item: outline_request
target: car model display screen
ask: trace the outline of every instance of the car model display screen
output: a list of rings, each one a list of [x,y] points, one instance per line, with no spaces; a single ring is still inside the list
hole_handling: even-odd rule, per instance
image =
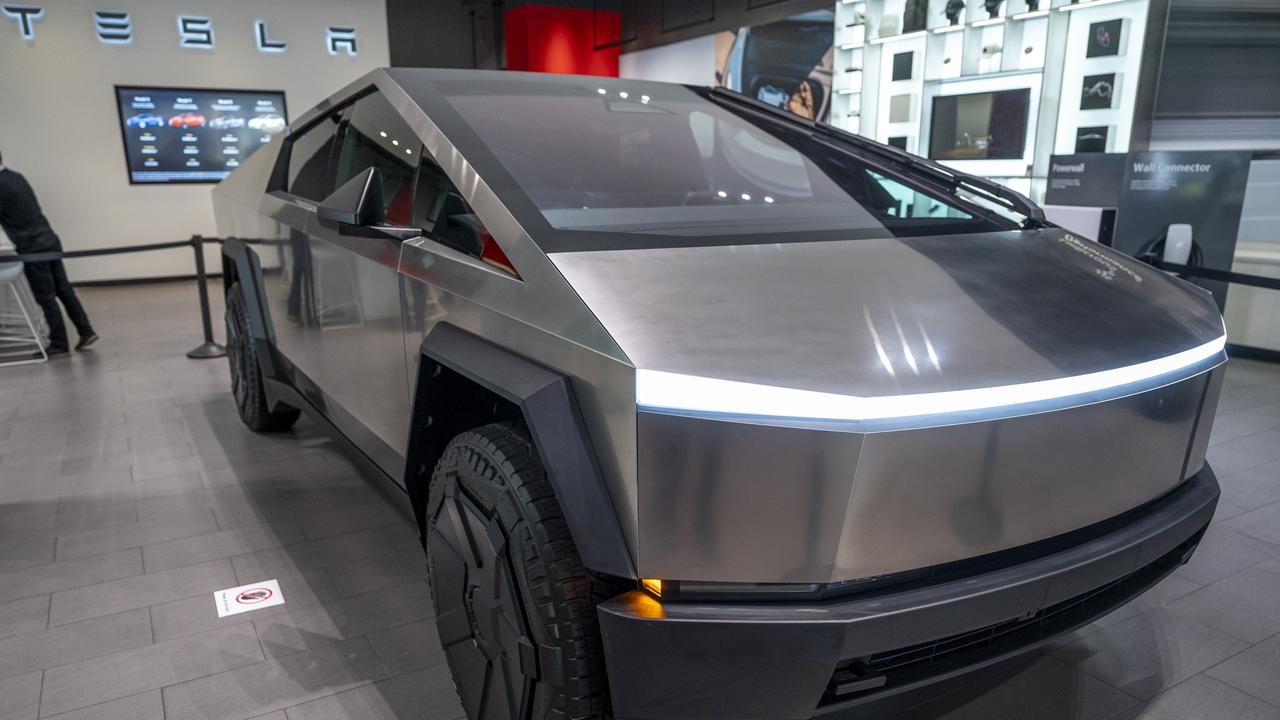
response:
[[[287,126],[284,92],[275,91],[184,89],[116,86],[116,94],[130,183],[217,182],[224,178],[258,148],[269,142]]]
[[[962,95],[938,96],[933,99],[930,135],[929,158],[941,160],[1000,159],[1017,159],[1023,157],[1026,137],[1030,97],[1030,90],[1024,88],[1010,90]]]

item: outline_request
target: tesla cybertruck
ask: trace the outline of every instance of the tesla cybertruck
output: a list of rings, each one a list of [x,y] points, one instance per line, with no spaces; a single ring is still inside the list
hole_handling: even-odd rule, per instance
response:
[[[1190,557],[1216,508],[1219,486],[1204,457],[1224,373],[1224,325],[1207,292],[1047,223],[1039,207],[1008,189],[722,90],[630,80],[482,71],[398,69],[372,71],[305,114],[213,190],[224,245],[228,345],[233,393],[243,422],[258,431],[287,429],[303,410],[329,426],[416,519],[424,539],[439,635],[470,718],[799,718],[862,712],[1004,660],[1103,615],[1152,586]]]

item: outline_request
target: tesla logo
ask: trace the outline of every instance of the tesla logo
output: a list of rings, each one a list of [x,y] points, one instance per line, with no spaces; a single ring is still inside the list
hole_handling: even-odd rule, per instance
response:
[[[337,55],[341,49],[351,56],[357,55],[356,32],[354,27],[330,26],[327,29],[327,48],[330,55]]]
[[[265,52],[284,52],[287,47],[287,43],[271,39],[269,33],[266,21],[259,20],[255,22],[255,30],[257,46],[260,51]]]
[[[112,45],[128,45],[134,40],[132,20],[129,13],[109,10],[94,10],[93,18],[96,37],[102,43]],[[178,15],[176,19],[180,47],[198,49],[213,49],[216,45],[214,22],[209,16]],[[14,22],[21,37],[29,42],[36,39],[36,22],[44,18],[44,6],[31,4],[0,4],[0,12]],[[330,25],[325,28],[326,51],[331,55],[346,54],[353,57],[357,54],[357,30],[353,25]],[[288,50],[288,42],[272,35],[265,20],[256,20],[253,24],[255,43],[261,53],[282,53]]]
[[[132,39],[132,27],[129,13],[104,11],[94,11],[95,27],[98,39],[105,44],[114,44],[121,45],[130,43]]]
[[[18,24],[19,30],[23,38],[27,40],[33,40],[35,36],[34,22],[43,17],[44,12],[42,7],[22,5],[4,5],[2,9],[5,15],[15,20]]]
[[[215,46],[212,20],[207,17],[190,16],[180,15],[177,19],[181,47],[210,49]]]

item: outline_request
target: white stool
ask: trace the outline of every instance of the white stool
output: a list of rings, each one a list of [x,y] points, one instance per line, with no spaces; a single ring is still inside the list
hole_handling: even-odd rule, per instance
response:
[[[38,330],[19,290],[19,284],[23,278],[23,264],[19,262],[0,262],[0,367],[47,361],[47,356]]]

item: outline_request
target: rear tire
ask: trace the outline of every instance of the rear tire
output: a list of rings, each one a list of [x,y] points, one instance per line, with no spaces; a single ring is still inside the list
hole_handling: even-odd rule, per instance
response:
[[[583,566],[541,462],[524,428],[514,423],[495,423],[455,436],[433,471],[427,508],[428,563],[438,631],[463,705],[470,720],[506,720],[510,718],[581,720],[608,717],[608,694],[595,607],[614,588],[611,580],[590,574]]]
[[[301,412],[293,407],[273,411],[269,409],[266,397],[265,386],[256,347],[249,332],[248,310],[241,285],[236,281],[227,291],[225,316],[226,328],[226,348],[230,369],[232,392],[240,418],[244,424],[255,431],[264,432],[282,431],[291,428],[299,418]]]

